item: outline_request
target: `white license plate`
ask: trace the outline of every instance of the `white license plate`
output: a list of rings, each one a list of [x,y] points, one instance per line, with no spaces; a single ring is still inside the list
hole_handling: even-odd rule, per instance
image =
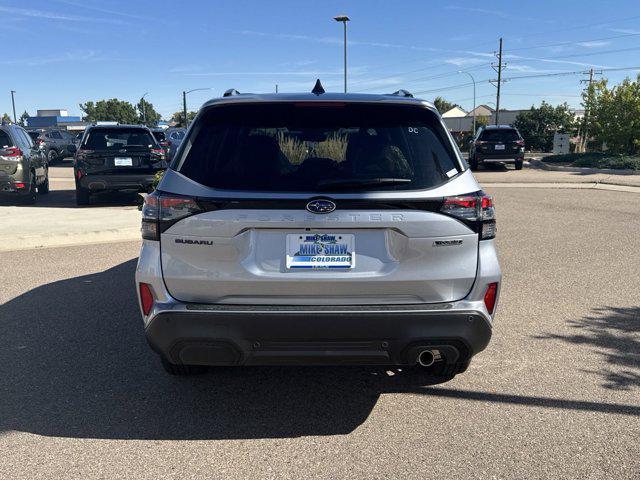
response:
[[[351,269],[355,267],[355,240],[353,234],[327,233],[306,233],[288,234],[286,238],[286,269]]]
[[[132,158],[128,157],[115,157],[114,160],[114,165],[117,166],[131,166],[133,165]]]
[[[505,145],[497,144],[495,146],[495,150],[505,150]]]

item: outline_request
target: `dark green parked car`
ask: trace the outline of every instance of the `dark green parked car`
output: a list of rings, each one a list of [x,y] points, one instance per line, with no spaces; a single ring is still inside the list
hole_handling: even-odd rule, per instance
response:
[[[0,197],[12,196],[21,200],[25,203],[32,204],[36,202],[36,193],[45,194],[49,192],[48,164],[44,152],[35,145],[30,137],[24,129],[17,125],[1,124],[0,129]]]

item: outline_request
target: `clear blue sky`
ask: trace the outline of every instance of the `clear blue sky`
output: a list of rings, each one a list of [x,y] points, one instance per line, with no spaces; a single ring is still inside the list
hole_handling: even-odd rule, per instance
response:
[[[219,96],[228,88],[256,92],[273,91],[277,83],[281,91],[308,91],[319,76],[328,90],[342,90],[342,26],[331,18],[337,14],[349,14],[349,55],[350,91],[387,92],[403,87],[431,101],[438,94],[469,109],[473,100],[469,77],[456,71],[467,70],[478,80],[478,103],[495,102],[495,88],[486,81],[495,76],[490,66],[500,36],[504,36],[505,78],[617,67],[640,67],[640,5],[638,0],[600,1],[451,1],[304,1],[107,0],[0,0],[3,40],[0,62],[0,113],[12,111],[9,90],[16,90],[17,113],[45,108],[62,108],[79,115],[79,102],[117,97],[136,102],[143,93],[165,117],[181,108],[181,90],[210,86],[213,90],[189,94],[189,107],[194,110],[208,98]],[[543,100],[579,107],[580,74],[511,80],[504,84],[502,105],[506,108],[526,108]],[[606,71],[604,76],[617,83],[626,76],[635,77],[639,70]]]

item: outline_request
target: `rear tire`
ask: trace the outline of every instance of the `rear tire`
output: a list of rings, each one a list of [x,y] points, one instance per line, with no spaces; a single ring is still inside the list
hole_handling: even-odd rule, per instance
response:
[[[476,157],[474,156],[469,159],[469,163],[470,169],[475,171],[476,170],[478,169],[478,161]]]
[[[49,184],[48,169],[47,169],[45,178],[44,182],[40,185],[39,185],[37,189],[39,194],[43,195],[48,194],[50,190],[49,188]]]
[[[518,170],[522,170],[523,166],[523,161],[521,160],[516,160],[515,165],[515,169]]]
[[[76,185],[76,205],[80,206],[84,206],[89,205],[90,201],[90,191],[87,189],[83,188],[78,185]]]
[[[29,193],[22,199],[22,203],[26,205],[32,205],[36,203],[36,178],[33,172],[30,176]]]
[[[164,357],[161,357],[162,366],[166,373],[176,376],[184,376],[195,375],[205,373],[208,369],[208,367],[200,365],[180,365],[172,363]]]
[[[59,156],[57,151],[52,149],[51,151],[50,149],[47,155],[48,164],[51,165],[52,165],[59,160]]]
[[[449,364],[443,361],[434,363],[431,367],[424,367],[416,366],[415,368],[420,370],[425,375],[435,377],[440,381],[444,382],[453,379],[456,375],[465,372],[470,364],[470,361],[461,363]]]

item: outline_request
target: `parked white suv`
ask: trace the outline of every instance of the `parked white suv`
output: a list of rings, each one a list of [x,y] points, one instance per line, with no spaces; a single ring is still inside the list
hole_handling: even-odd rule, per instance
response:
[[[493,241],[496,229],[492,199],[482,192],[433,105],[402,91],[389,95],[329,94],[316,90],[310,94],[242,95],[234,91],[203,105],[157,190],[145,199],[142,224],[143,243],[135,277],[147,339],[170,374],[189,374],[217,365],[322,365],[369,364],[418,366],[430,374],[450,378],[466,369],[472,357],[487,347],[500,288],[501,274]]]

